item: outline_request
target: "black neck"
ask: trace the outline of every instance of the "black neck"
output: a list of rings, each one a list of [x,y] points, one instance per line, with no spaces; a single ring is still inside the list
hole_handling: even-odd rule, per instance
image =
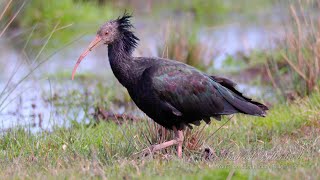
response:
[[[108,55],[111,67],[114,74],[121,84],[127,88],[131,86],[134,81],[134,63],[132,55],[132,53],[134,46],[129,52],[126,46],[124,41],[122,39],[117,41],[116,41],[108,45]]]

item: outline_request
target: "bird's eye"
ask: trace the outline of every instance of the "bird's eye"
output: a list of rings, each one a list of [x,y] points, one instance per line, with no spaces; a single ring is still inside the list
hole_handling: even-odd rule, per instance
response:
[[[108,35],[109,33],[110,32],[105,32],[105,35]]]

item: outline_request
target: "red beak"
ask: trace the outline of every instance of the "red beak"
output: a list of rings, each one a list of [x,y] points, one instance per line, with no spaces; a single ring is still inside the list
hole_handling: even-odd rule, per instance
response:
[[[81,54],[73,69],[72,74],[72,81],[74,78],[74,76],[76,72],[76,70],[81,62],[86,56],[88,53],[89,55],[89,52],[101,42],[102,38],[98,35],[97,35],[94,40],[90,43],[89,47]]]

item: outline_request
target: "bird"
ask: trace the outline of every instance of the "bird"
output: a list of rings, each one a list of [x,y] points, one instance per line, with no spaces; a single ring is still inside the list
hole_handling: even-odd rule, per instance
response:
[[[152,145],[149,149],[153,152],[172,146],[176,146],[178,158],[182,158],[182,152],[184,137],[184,130],[200,125],[202,120],[208,124],[213,119],[220,120],[222,115],[229,115],[239,113],[256,116],[265,117],[268,107],[261,103],[254,101],[250,98],[244,96],[241,92],[236,89],[236,83],[226,78],[207,74],[191,66],[178,61],[157,57],[134,57],[133,52],[138,45],[139,39],[133,31],[134,27],[131,21],[132,15],[125,12],[122,16],[104,23],[97,32],[96,36],[87,49],[81,54],[74,67],[72,73],[72,80],[81,61],[96,47],[104,44],[107,45],[108,57],[111,69],[118,80],[127,90],[135,105],[154,121],[169,130],[174,130],[174,137],[172,140],[159,144]]]

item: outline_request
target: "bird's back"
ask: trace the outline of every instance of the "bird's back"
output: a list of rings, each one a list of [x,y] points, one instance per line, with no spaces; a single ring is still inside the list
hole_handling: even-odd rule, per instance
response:
[[[210,121],[210,116],[219,119],[221,115],[226,115],[236,113],[243,113],[252,115],[263,116],[267,107],[250,99],[245,97],[238,91],[234,88],[235,83],[227,79],[214,76],[210,76],[188,65],[175,61],[157,58],[140,58],[136,59],[138,66],[143,69],[138,80],[135,88],[128,90],[132,98],[139,108],[154,120],[165,127],[170,129],[174,126],[183,128],[186,125],[194,124],[198,125],[200,120]]]

